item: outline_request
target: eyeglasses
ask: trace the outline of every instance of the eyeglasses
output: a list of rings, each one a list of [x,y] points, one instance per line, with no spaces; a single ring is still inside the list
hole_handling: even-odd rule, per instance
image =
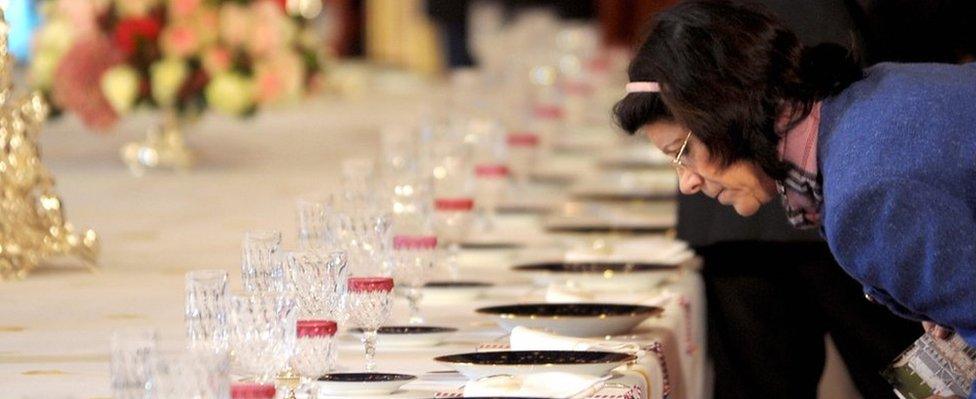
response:
[[[679,150],[675,156],[671,161],[672,166],[673,166],[679,174],[688,168],[689,161],[690,161],[686,155],[686,152],[690,138],[692,134],[690,130],[684,140]]]

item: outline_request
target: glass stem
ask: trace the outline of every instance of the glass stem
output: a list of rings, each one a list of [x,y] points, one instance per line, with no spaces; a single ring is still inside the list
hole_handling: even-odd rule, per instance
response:
[[[302,392],[306,395],[307,398],[318,398],[318,388],[317,384],[315,384],[313,379],[308,377],[303,376],[301,379]]]
[[[497,215],[497,205],[491,205],[486,207],[485,206],[484,225],[484,230],[489,233],[495,229],[495,223]]]
[[[368,373],[374,371],[376,367],[375,358],[375,354],[377,334],[377,330],[372,330],[368,331],[364,331],[362,341],[365,348],[365,369]]]
[[[460,277],[459,274],[459,264],[460,242],[453,242],[449,244],[448,251],[448,264],[450,277],[452,281],[458,281]]]
[[[424,321],[420,313],[419,304],[422,294],[420,290],[416,287],[410,287],[407,292],[407,297],[409,304],[410,309],[410,313],[409,324],[422,324]]]

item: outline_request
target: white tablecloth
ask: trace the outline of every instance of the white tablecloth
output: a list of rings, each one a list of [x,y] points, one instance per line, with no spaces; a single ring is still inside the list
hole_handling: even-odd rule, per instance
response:
[[[219,268],[230,270],[234,288],[239,288],[239,244],[244,231],[251,228],[278,228],[286,233],[285,246],[294,246],[294,198],[303,193],[333,188],[338,181],[338,162],[344,157],[371,155],[378,146],[377,128],[385,124],[405,122],[421,103],[408,96],[379,96],[355,100],[317,99],[298,109],[265,112],[249,120],[235,121],[209,116],[190,129],[189,143],[200,151],[203,162],[189,174],[157,173],[140,178],[130,176],[116,155],[124,141],[139,138],[153,118],[148,114],[124,121],[112,135],[94,135],[81,129],[73,117],[52,123],[42,135],[45,164],[53,171],[70,220],[77,225],[94,227],[104,240],[100,271],[92,273],[72,264],[49,264],[35,271],[25,281],[0,283],[0,398],[101,398],[109,396],[108,343],[112,329],[135,326],[155,326],[162,332],[165,346],[179,347],[182,339],[183,274],[192,269]],[[378,360],[382,370],[419,374],[446,368],[430,360],[433,356],[474,350],[479,344],[497,337],[501,332],[473,313],[476,307],[510,302],[520,296],[540,295],[507,271],[505,263],[471,266],[467,267],[486,267],[497,271],[493,278],[504,285],[489,299],[442,308],[430,307],[423,309],[432,324],[460,326],[465,332],[447,345],[421,350],[380,352]],[[701,359],[703,323],[688,332],[677,327],[685,317],[702,318],[700,308],[688,313],[678,308],[646,328],[656,329],[679,361],[669,368],[682,375],[683,393],[672,397],[695,397],[704,365]],[[348,348],[339,355],[342,368],[355,371],[362,367],[358,349]],[[700,307],[701,288],[697,278],[690,277],[687,291],[693,307]],[[405,392],[397,396],[422,398],[431,392]],[[406,312],[402,303],[398,305],[399,322],[404,321]]]

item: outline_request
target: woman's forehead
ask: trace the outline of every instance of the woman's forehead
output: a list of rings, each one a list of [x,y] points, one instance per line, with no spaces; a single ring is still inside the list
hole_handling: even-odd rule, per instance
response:
[[[657,147],[664,147],[677,140],[683,140],[687,132],[679,123],[667,121],[659,121],[644,125],[641,129],[642,134],[646,135]]]

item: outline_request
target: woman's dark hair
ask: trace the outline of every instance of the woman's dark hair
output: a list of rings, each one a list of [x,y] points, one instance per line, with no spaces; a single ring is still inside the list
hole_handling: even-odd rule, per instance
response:
[[[726,167],[738,160],[753,160],[774,179],[784,179],[787,167],[777,158],[776,145],[780,137],[776,127],[790,127],[808,115],[815,102],[838,93],[863,76],[859,63],[848,49],[835,43],[808,47],[801,44],[795,34],[764,9],[738,2],[723,0],[693,0],[680,3],[658,15],[647,38],[638,50],[628,72],[630,81],[655,81],[661,83],[662,93],[629,93],[614,106],[616,123],[631,134],[644,125],[661,120],[678,122],[689,128],[721,166]]]

